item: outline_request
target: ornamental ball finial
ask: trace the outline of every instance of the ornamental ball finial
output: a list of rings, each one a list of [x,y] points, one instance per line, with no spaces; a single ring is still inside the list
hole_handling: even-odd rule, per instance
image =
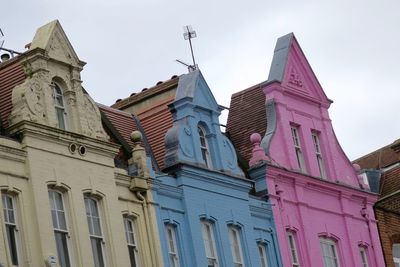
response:
[[[131,139],[133,143],[137,143],[141,141],[142,139],[142,135],[140,131],[134,130],[136,131],[133,131],[130,135],[130,139]]]
[[[250,140],[252,143],[253,144],[260,143],[261,141],[261,135],[258,133],[253,133],[252,135],[251,133]]]

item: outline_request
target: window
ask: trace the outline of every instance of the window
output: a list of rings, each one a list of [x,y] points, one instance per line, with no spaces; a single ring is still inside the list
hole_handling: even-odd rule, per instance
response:
[[[302,172],[305,172],[305,169],[303,156],[301,147],[300,140],[298,132],[298,127],[292,126],[291,127],[291,131],[294,145],[295,149],[296,156],[298,164],[298,166]]]
[[[366,248],[361,246],[359,248],[361,260],[362,262],[362,267],[369,267],[368,261]]]
[[[61,267],[70,267],[71,265],[69,256],[68,241],[69,234],[67,224],[63,201],[63,194],[55,190],[50,189],[48,192],[49,196],[53,225],[55,237],[57,251],[59,263]]]
[[[216,249],[213,227],[213,226],[210,222],[206,221],[202,221],[201,223],[202,227],[202,233],[205,249],[207,260],[207,267],[217,267],[219,266],[218,261],[218,257]]]
[[[134,221],[127,217],[123,217],[124,222],[125,230],[129,254],[131,265],[131,267],[138,267],[138,254],[137,241],[135,231],[135,226]]]
[[[292,264],[293,267],[298,267],[300,266],[297,249],[295,237],[294,233],[290,231],[287,231],[287,238],[289,246],[291,258]]]
[[[393,243],[392,250],[393,258],[395,266],[396,267],[400,267],[400,243],[395,243],[394,245]]]
[[[322,178],[326,178],[326,174],[322,156],[321,151],[320,143],[319,141],[319,137],[317,133],[312,133],[312,137],[317,161],[319,169],[320,177]]]
[[[170,266],[173,267],[179,267],[179,259],[177,245],[176,230],[174,226],[169,224],[165,226],[167,242],[168,242],[168,251]]]
[[[66,130],[66,115],[63,96],[62,91],[58,84],[53,82],[52,84],[53,90],[53,96],[56,113],[57,118],[58,120],[58,124],[60,129]]]
[[[207,139],[205,134],[205,130],[200,126],[198,126],[198,132],[200,140],[200,146],[202,155],[202,159],[203,159],[207,167],[211,167],[211,162],[210,157],[208,144]]]
[[[229,226],[228,230],[229,234],[230,243],[231,249],[234,265],[234,267],[243,267],[244,265],[242,249],[241,242],[241,238],[239,229],[233,226]]]
[[[5,225],[7,238],[8,250],[10,256],[11,262],[13,266],[18,266],[20,259],[18,243],[18,232],[17,228],[16,209],[15,197],[9,194],[3,193],[2,195],[2,199],[4,218]]]
[[[103,252],[104,239],[101,228],[101,223],[100,216],[98,208],[98,201],[91,197],[85,197],[84,199],[85,203],[86,213],[88,224],[91,244],[93,256],[94,264],[95,267],[105,267],[105,262]]]
[[[260,243],[259,245],[258,243],[258,250],[260,258],[261,266],[262,267],[267,267],[269,266],[268,261],[267,250],[266,246]]]
[[[337,251],[336,244],[333,240],[325,238],[320,238],[320,244],[323,257],[324,265],[326,267],[339,267],[339,261]]]

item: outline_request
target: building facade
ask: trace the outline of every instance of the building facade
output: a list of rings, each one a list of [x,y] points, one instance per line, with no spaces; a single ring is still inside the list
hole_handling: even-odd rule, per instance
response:
[[[151,194],[146,194],[148,175],[144,174],[132,176],[124,169],[116,168],[114,161],[121,145],[111,141],[104,129],[99,108],[81,85],[80,73],[85,65],[77,56],[58,21],[54,21],[38,29],[29,49],[16,57],[0,63],[0,110],[2,134],[0,138],[0,187],[2,200],[0,204],[3,211],[0,216],[1,225],[0,230],[0,262],[5,266],[97,266],[162,266],[160,247],[153,237],[158,235],[154,207],[148,204],[151,200]],[[135,147],[131,164],[137,162],[141,154],[139,147]]]
[[[354,161],[357,164],[362,168],[365,174],[369,179],[374,178],[377,180],[379,196],[378,200],[374,206],[375,215],[378,222],[378,228],[385,260],[386,267],[400,267],[400,153],[400,142],[398,141],[391,144],[366,155]],[[370,174],[378,174],[373,176]]]
[[[228,134],[241,155],[250,165],[249,174],[256,183],[256,192],[269,198],[272,206],[282,258],[283,266],[336,266],[384,266],[384,264],[373,206],[377,199],[377,195],[371,192],[367,183],[359,174],[359,166],[353,166],[341,148],[335,136],[329,116],[328,109],[332,101],[327,98],[293,34],[289,34],[278,39],[275,49],[268,80],[233,95],[228,120]]]
[[[237,163],[236,152],[230,141],[220,132],[219,116],[222,109],[217,103],[200,71],[196,71],[173,78],[116,103],[114,107],[136,114],[144,133],[149,141],[149,147],[154,155],[154,161],[159,169],[155,171],[155,178],[151,188],[157,211],[157,217],[164,262],[164,266],[278,266],[282,267],[270,202],[249,193],[254,189],[254,182],[246,178]],[[160,120],[164,123],[156,131],[152,131]],[[166,137],[161,139],[154,136]]]

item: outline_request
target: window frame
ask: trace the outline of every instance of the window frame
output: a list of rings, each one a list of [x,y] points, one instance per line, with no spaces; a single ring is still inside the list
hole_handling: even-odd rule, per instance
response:
[[[65,204],[66,203],[65,198],[65,192],[49,187],[48,189],[48,193],[50,205],[50,209],[52,218],[52,222],[57,251],[58,261],[61,267],[68,267],[72,266],[71,249],[70,237],[69,222],[68,218],[69,216],[67,208]],[[61,234],[65,239],[65,243],[63,244],[67,247],[63,247],[63,253],[67,252],[66,258],[61,261],[59,244],[57,238],[58,234]],[[63,212],[64,218],[65,229],[60,228],[59,212]],[[58,209],[56,200],[54,197],[56,193],[60,196],[62,209]],[[62,265],[65,259],[67,265]],[[54,224],[56,220],[57,228]],[[54,219],[53,214],[56,214]],[[53,210],[53,208],[54,207],[57,209]],[[53,195],[53,200],[52,198]]]
[[[101,206],[100,200],[97,197],[85,195],[84,198],[86,216],[88,224],[89,235],[92,251],[93,260],[94,264],[94,267],[105,267],[106,265],[105,240],[105,236],[102,229],[104,229],[102,221]],[[88,216],[88,208],[86,203],[91,203],[86,200],[94,201],[92,203],[95,203],[95,206],[98,216],[92,216],[92,208],[89,204],[90,218]],[[94,234],[92,232],[94,229],[93,218],[98,218],[98,230],[100,231],[100,235]],[[95,248],[93,241],[95,241]],[[95,253],[96,250],[96,255]]]
[[[201,220],[201,229],[202,237],[204,245],[205,253],[207,260],[207,266],[210,267],[218,267],[219,265],[218,248],[217,248],[215,239],[216,239],[214,226],[215,224],[214,223],[207,220]],[[206,231],[207,228],[210,231]],[[209,251],[206,249],[209,248]]]
[[[241,242],[242,244],[242,237],[241,230],[240,228],[233,225],[229,225],[228,227],[228,231],[231,250],[234,267],[243,267],[245,266],[245,262],[243,248]]]
[[[364,246],[359,246],[359,250],[361,259],[362,267],[369,267],[370,265],[369,266],[368,252],[366,247]]]
[[[6,250],[7,252],[8,258],[12,266],[18,266],[22,261],[22,254],[21,241],[19,231],[19,222],[18,209],[17,196],[14,194],[2,191],[1,193],[3,213],[5,233],[7,240],[7,246]],[[10,200],[12,206],[10,210],[8,202],[4,200],[7,198]],[[10,213],[8,212],[12,212],[13,222],[10,221]],[[11,235],[13,238],[13,243],[10,239]],[[13,246],[13,248],[10,247]]]
[[[125,215],[126,216],[123,216],[124,227],[127,244],[129,255],[131,266],[132,267],[138,267],[142,265],[140,265],[139,254],[138,237],[136,229],[136,220],[135,220],[130,217]],[[128,227],[130,223],[131,227],[131,231]],[[130,253],[133,253],[133,257],[132,259],[132,254]],[[133,258],[133,263],[132,261]]]
[[[288,230],[287,229],[286,234],[288,245],[291,262],[292,267],[299,267],[302,265],[300,264],[297,242],[297,236],[295,232]]]
[[[178,242],[177,230],[175,225],[171,224],[167,223],[169,224],[165,224],[165,231],[168,250],[168,259],[171,267],[178,267],[181,265],[180,262],[180,256]]]
[[[318,167],[320,176],[322,179],[326,179],[327,177],[325,165],[321,150],[320,139],[320,135],[318,132],[314,131],[312,131],[312,139],[313,145]]]
[[[52,81],[51,85],[52,89],[53,98],[55,110],[55,114],[57,119],[58,124],[58,128],[62,129],[63,130],[67,130],[68,128],[67,119],[67,115],[65,101],[62,88],[61,87],[57,82],[53,81]],[[61,117],[62,121],[59,121]],[[58,103],[61,102],[61,105]]]
[[[320,237],[319,239],[322,258],[324,266],[328,266],[332,266],[332,263],[336,265],[336,266],[333,267],[340,267],[340,258],[339,256],[337,242],[334,240],[330,238],[324,237]],[[322,245],[329,246],[329,250],[332,254],[333,251],[333,255],[324,255],[325,251]],[[330,260],[330,263],[327,265],[326,264],[326,259]],[[333,263],[332,261],[333,259]]]
[[[268,267],[270,266],[268,250],[268,245],[263,243],[257,243],[257,247],[260,261],[261,263],[260,267]]]
[[[296,157],[299,170],[303,173],[306,173],[306,168],[305,163],[304,156],[301,144],[301,140],[299,132],[300,127],[295,125],[290,125],[291,130],[291,134]]]
[[[396,247],[399,251],[400,253],[400,243],[395,243],[393,244],[392,245],[392,249],[393,261],[395,265],[395,267],[396,267],[400,266],[400,257],[395,257],[394,255],[394,251]]]
[[[212,168],[212,162],[211,158],[209,141],[207,137],[207,132],[205,128],[200,124],[197,125],[198,136],[199,134],[200,150],[201,154],[203,162],[204,162],[207,168]]]

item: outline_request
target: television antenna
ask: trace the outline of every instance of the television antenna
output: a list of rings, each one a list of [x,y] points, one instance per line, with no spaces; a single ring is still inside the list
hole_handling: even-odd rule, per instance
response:
[[[0,49],[1,49],[3,45],[5,40],[3,39],[4,35],[0,27]]]
[[[176,61],[179,63],[188,67],[189,72],[191,72],[199,68],[195,62],[195,59],[193,49],[191,40],[192,38],[196,38],[197,36],[196,32],[192,29],[192,26],[188,25],[183,27],[184,31],[184,33],[183,35],[185,40],[189,40],[189,42],[191,53],[193,64],[191,65],[182,61],[177,59]]]

